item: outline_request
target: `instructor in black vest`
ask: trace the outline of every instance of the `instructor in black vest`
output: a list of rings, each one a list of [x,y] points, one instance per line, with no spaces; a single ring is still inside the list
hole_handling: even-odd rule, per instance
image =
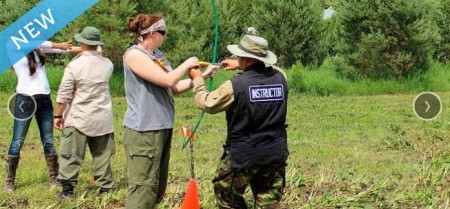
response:
[[[219,208],[236,208],[243,209],[247,208],[245,200],[243,196],[248,185],[252,188],[256,208],[287,208],[287,205],[280,203],[285,185],[285,173],[286,161],[288,157],[286,123],[288,91],[286,77],[282,70],[273,66],[277,61],[275,54],[267,50],[268,46],[267,39],[254,35],[245,35],[238,45],[227,45],[228,50],[237,57],[237,60],[226,60],[221,63],[227,71],[239,68],[244,72],[221,84],[219,88],[209,93],[199,70],[194,68],[188,73],[193,81],[193,89],[196,106],[200,109],[211,114],[226,111],[227,129],[227,137],[224,147],[224,151],[216,176],[213,181],[215,194],[217,198]]]

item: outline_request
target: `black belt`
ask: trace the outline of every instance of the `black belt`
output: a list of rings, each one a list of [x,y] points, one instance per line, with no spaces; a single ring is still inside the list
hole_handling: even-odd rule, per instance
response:
[[[34,97],[33,98],[37,99],[49,97],[51,95],[47,94],[36,94],[32,96]]]

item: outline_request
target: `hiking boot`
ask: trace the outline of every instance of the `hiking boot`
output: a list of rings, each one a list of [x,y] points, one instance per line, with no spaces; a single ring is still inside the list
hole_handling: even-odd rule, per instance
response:
[[[56,155],[49,155],[45,156],[45,157],[49,173],[49,185],[54,186],[60,185],[61,184],[57,181],[58,169],[59,169],[58,156]]]
[[[6,162],[7,160],[6,171],[7,175],[5,183],[4,190],[6,193],[10,193],[14,191],[15,189],[15,183],[16,171],[18,167],[19,159],[19,157],[17,156],[8,156]]]
[[[62,183],[61,181],[62,187],[62,191],[57,194],[57,197],[58,199],[71,198],[73,197],[73,194],[74,186],[72,182],[63,181]]]
[[[101,198],[102,198],[108,194],[109,193],[113,191],[113,189],[111,188],[101,188],[99,191],[98,197],[99,196]]]
[[[289,208],[287,204],[281,203],[274,203],[276,204],[267,205],[262,207],[262,209],[287,209]]]

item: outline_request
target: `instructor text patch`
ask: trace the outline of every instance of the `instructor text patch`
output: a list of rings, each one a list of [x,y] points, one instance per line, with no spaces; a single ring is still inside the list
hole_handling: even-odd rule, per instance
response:
[[[277,85],[266,85],[250,86],[249,89],[250,101],[253,102],[258,102],[275,101],[279,101],[284,99],[284,94],[283,85],[279,84],[275,84]]]

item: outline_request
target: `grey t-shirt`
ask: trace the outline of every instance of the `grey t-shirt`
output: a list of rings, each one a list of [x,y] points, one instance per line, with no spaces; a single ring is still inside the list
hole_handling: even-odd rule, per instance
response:
[[[171,88],[159,86],[143,79],[134,73],[124,62],[124,69],[125,91],[127,103],[127,108],[124,119],[124,126],[136,131],[149,131],[167,129],[172,129],[173,127],[175,113],[173,95]],[[172,68],[169,62],[162,52],[157,49],[154,54],[148,52],[144,49],[136,45],[130,47],[125,54],[132,49],[137,49],[143,52],[153,60],[158,60],[164,63],[165,67],[168,71],[172,71]],[[158,69],[147,69],[151,71]]]

